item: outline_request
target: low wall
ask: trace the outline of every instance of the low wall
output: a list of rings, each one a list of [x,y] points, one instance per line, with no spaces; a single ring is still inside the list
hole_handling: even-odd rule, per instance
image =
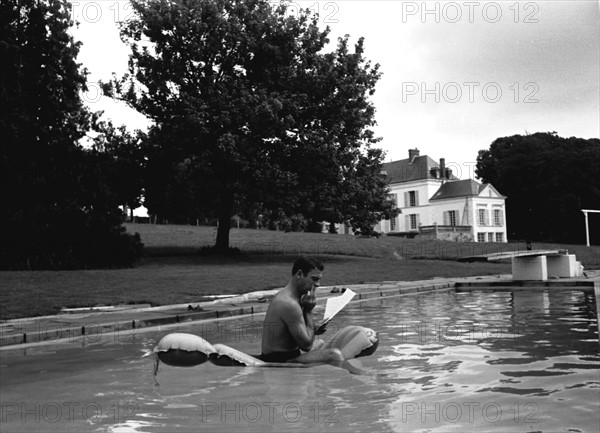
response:
[[[418,238],[422,239],[447,241],[464,242],[472,242],[474,239],[472,233],[472,226],[456,226],[434,225],[432,226],[421,226],[419,233]]]

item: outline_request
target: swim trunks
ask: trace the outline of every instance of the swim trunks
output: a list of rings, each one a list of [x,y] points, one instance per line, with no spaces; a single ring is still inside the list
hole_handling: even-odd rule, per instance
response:
[[[276,363],[284,363],[301,355],[300,349],[294,349],[296,350],[279,352],[274,352],[267,354],[261,354],[258,358],[265,362]]]

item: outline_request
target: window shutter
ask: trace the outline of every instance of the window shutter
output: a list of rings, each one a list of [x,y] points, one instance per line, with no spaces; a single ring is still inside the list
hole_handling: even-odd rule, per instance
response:
[[[504,226],[504,213],[501,208],[499,211],[499,214],[500,226]]]
[[[450,224],[449,219],[449,213],[448,211],[444,211],[443,214],[443,225],[448,225]]]
[[[404,195],[404,207],[409,207],[410,205],[409,197],[409,193],[407,192],[405,192]]]
[[[455,225],[462,225],[461,221],[459,217],[460,215],[459,210],[455,210]]]
[[[418,214],[416,214],[416,229],[419,230],[420,230],[420,215]]]
[[[490,226],[489,217],[489,213],[487,209],[484,211],[485,215],[485,224],[486,226]]]
[[[419,206],[419,192],[417,189],[415,192],[415,206]]]
[[[405,215],[405,231],[410,231],[410,215]]]

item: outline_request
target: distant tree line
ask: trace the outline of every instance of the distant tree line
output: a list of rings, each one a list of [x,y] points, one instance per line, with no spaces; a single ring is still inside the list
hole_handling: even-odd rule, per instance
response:
[[[583,209],[600,209],[600,139],[563,138],[553,132],[497,138],[488,149],[479,151],[476,168],[476,175],[484,182],[492,183],[501,193],[507,196],[506,203],[507,220],[510,239],[585,244],[585,231]],[[595,214],[590,214],[590,243],[600,244],[600,228]]]

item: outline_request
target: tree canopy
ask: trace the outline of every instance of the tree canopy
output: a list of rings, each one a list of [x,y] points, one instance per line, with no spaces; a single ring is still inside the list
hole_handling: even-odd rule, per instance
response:
[[[86,88],[86,73],[76,61],[79,45],[67,31],[72,24],[67,2],[58,0],[7,0],[0,3],[0,136],[2,145],[0,167],[3,201],[0,213],[1,240],[0,264],[4,268],[68,268],[94,266],[129,265],[139,253],[141,242],[125,234],[120,213],[112,193],[100,179],[96,156],[77,144],[97,119],[83,105],[80,95]]]
[[[357,227],[382,216],[398,214],[378,177],[384,153],[371,147],[378,142],[372,131],[375,110],[369,99],[380,76],[379,65],[373,65],[364,58],[364,42],[361,38],[351,50],[348,36],[339,40],[334,51],[325,52],[329,30],[319,30],[316,17],[306,11],[295,17],[287,14],[285,3],[275,8],[265,0],[131,0],[136,15],[121,27],[122,38],[130,47],[129,74],[104,84],[106,93],[123,99],[154,122],[148,140],[148,176],[146,182],[146,205],[152,214],[186,214],[190,217],[216,216],[220,223],[215,246],[221,251],[229,246],[229,220],[235,214],[250,215],[257,211],[280,212],[288,216],[300,214],[312,221],[350,222]],[[356,204],[368,196],[369,209]]]
[[[517,135],[499,138],[493,142],[488,150],[480,150],[477,158],[476,175],[484,181],[491,183],[503,194],[507,195],[507,220],[510,237],[514,239],[526,239],[542,241],[581,243],[585,242],[584,217],[580,209],[597,209],[600,202],[600,139],[561,138],[555,133],[536,133],[529,135]],[[600,243],[600,233],[591,231],[592,242]]]
[[[93,139],[93,145],[89,151],[95,155],[108,188],[114,196],[115,202],[132,211],[142,204],[146,163],[146,155],[145,144],[147,140],[147,134],[139,130],[129,132],[124,124],[116,128],[111,121],[100,121],[93,126],[97,134]]]

